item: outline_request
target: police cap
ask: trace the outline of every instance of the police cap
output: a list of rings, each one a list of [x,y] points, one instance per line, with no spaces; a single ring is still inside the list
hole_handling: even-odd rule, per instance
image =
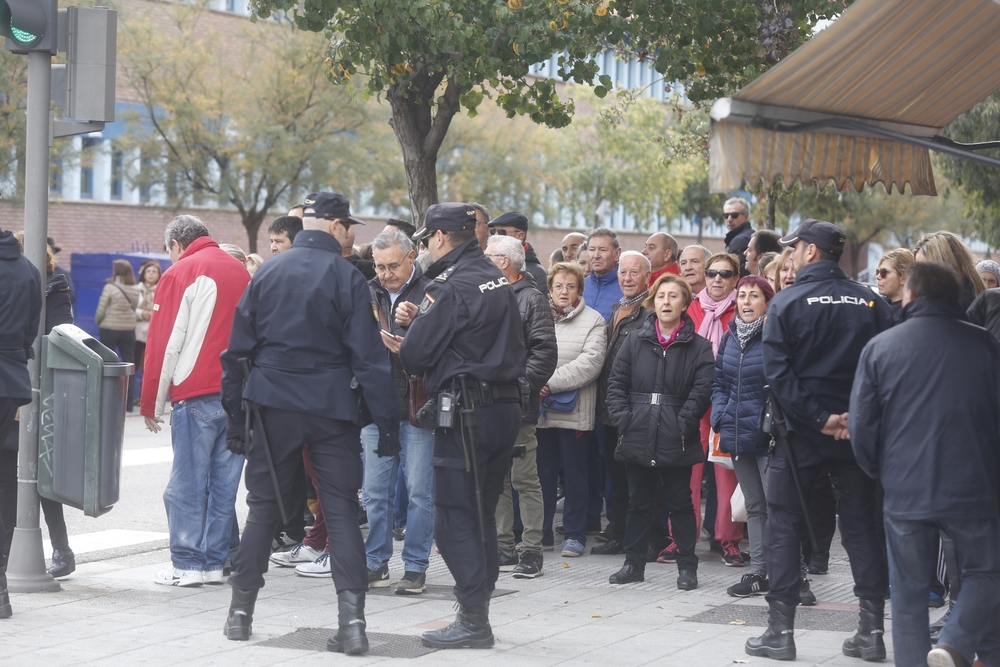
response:
[[[845,246],[846,236],[834,223],[809,218],[802,222],[796,230],[780,239],[780,245],[785,246],[793,246],[800,240],[816,245],[820,251],[832,255],[836,258],[840,258]]]
[[[311,193],[303,200],[304,217],[312,217],[326,219],[340,219],[351,225],[359,224],[364,225],[365,223],[351,215],[349,201],[347,197],[339,193],[321,192],[319,193]]]
[[[526,216],[519,212],[506,212],[489,222],[488,226],[492,228],[497,226],[508,227],[513,227],[524,232],[528,232],[528,220]]]
[[[476,211],[470,204],[455,202],[447,202],[430,206],[425,213],[424,224],[413,236],[414,240],[418,241],[433,232],[438,230],[448,233],[452,232],[473,230],[477,224]]]

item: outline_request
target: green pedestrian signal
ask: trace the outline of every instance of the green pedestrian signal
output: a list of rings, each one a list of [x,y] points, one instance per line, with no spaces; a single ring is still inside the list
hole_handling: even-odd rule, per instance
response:
[[[6,49],[16,53],[25,53],[29,51],[46,51],[55,52],[57,9],[57,1],[49,0],[0,0],[0,31],[7,40]]]

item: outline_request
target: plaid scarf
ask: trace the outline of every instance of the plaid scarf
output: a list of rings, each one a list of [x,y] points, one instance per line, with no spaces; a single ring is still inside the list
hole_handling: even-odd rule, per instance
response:
[[[736,315],[736,332],[740,342],[742,349],[745,349],[749,341],[758,333],[762,330],[766,318],[762,316],[749,323],[746,323]]]

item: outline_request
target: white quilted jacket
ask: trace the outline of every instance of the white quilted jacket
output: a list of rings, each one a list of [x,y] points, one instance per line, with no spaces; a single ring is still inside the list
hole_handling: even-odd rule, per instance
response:
[[[571,412],[559,412],[548,410],[538,421],[538,428],[560,428],[583,431],[594,430],[597,380],[604,362],[606,351],[606,322],[598,312],[587,306],[582,297],[578,306],[561,319],[557,318],[555,328],[558,350],[558,360],[557,367],[548,384],[552,394],[577,389],[581,390],[575,409]]]

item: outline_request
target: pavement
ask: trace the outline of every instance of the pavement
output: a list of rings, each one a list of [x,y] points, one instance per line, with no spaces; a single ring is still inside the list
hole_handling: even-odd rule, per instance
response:
[[[764,598],[735,599],[724,592],[749,569],[726,567],[704,539],[699,544],[699,589],[688,592],[676,590],[676,565],[648,564],[644,583],[612,587],[606,579],[622,565],[623,556],[596,556],[588,554],[579,558],[562,558],[558,551],[545,553],[544,577],[519,581],[502,572],[491,607],[491,620],[497,640],[495,649],[436,651],[420,646],[419,635],[427,630],[446,626],[454,617],[453,581],[440,555],[431,553],[427,593],[417,596],[395,596],[392,588],[370,591],[365,608],[371,651],[361,658],[325,652],[325,641],[337,628],[336,594],[331,580],[298,577],[291,568],[271,568],[258,600],[250,642],[229,641],[221,634],[230,598],[228,585],[179,588],[153,584],[153,574],[169,564],[165,516],[151,516],[162,489],[151,487],[148,474],[143,479],[144,494],[131,503],[124,498],[112,511],[114,524],[74,515],[67,517],[79,564],[75,573],[61,580],[58,593],[12,593],[13,618],[0,621],[0,665],[151,665],[292,665],[301,666],[340,663],[392,665],[586,665],[774,665],[769,659],[746,656],[743,647],[747,638],[760,634],[767,621]],[[846,555],[836,539],[829,574],[810,576],[819,604],[798,610],[795,635],[799,664],[858,666],[864,662],[841,655],[841,643],[856,627],[857,605]],[[123,490],[143,465],[170,468],[162,449],[170,437],[153,441],[141,431],[141,420],[129,419],[126,441],[127,459],[145,461],[123,468]],[[403,574],[397,541],[389,573],[394,584]],[[242,524],[246,510],[242,490],[238,510]],[[141,516],[131,519],[132,506],[148,508]],[[889,619],[886,638],[892,662]],[[932,620],[944,611],[932,610]]]

